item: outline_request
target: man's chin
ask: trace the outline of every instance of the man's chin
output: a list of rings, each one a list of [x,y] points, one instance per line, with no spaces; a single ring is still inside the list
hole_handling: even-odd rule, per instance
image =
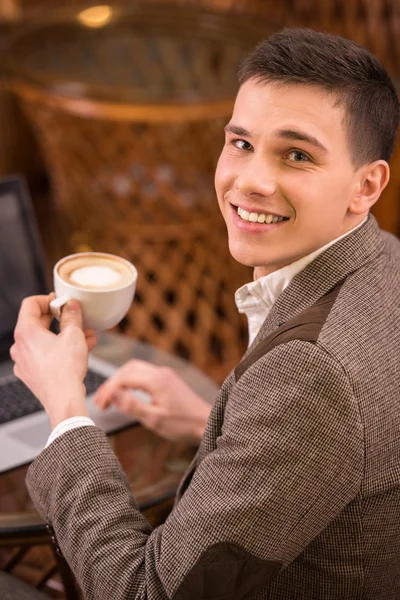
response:
[[[261,266],[263,263],[262,258],[255,256],[254,252],[243,246],[241,244],[229,243],[229,249],[232,256],[237,262],[245,266],[253,268],[257,266]]]
[[[254,278],[256,279],[263,275],[267,275],[287,265],[290,261],[286,261],[279,257],[276,257],[276,260],[272,260],[271,253],[267,257],[251,251],[247,248],[237,244],[229,244],[230,253],[237,262],[243,265],[254,269]]]

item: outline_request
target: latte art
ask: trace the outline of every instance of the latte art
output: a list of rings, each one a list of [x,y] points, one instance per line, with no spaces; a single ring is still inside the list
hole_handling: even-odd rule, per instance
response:
[[[79,257],[75,256],[61,263],[58,269],[59,276],[67,283],[73,286],[85,289],[101,291],[117,289],[130,284],[135,277],[135,275],[129,264],[122,259],[104,254],[98,253]]]

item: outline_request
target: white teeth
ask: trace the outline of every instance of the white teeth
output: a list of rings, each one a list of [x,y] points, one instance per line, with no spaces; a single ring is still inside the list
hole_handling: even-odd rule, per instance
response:
[[[285,219],[282,217],[275,216],[271,214],[267,214],[251,212],[251,213],[239,207],[237,209],[238,214],[243,220],[251,222],[265,223],[270,224],[279,222]]]

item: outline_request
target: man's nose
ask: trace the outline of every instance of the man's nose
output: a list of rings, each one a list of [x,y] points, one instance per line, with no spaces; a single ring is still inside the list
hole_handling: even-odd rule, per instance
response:
[[[270,196],[276,192],[276,179],[273,170],[261,155],[254,154],[241,166],[239,175],[236,179],[235,186],[243,196],[259,195],[264,196]]]

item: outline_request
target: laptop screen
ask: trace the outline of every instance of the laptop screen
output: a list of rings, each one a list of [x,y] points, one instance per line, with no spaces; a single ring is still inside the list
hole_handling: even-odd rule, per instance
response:
[[[48,293],[48,286],[42,250],[36,222],[29,195],[24,180],[18,176],[0,180],[0,361],[9,358],[8,352],[13,342],[13,334],[22,300],[27,296],[31,295]]]

